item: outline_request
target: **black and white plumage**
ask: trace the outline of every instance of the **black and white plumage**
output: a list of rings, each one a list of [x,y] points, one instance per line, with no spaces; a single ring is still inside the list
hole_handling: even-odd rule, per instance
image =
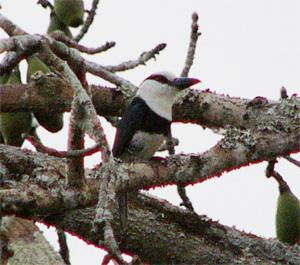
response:
[[[200,80],[192,78],[178,78],[173,74],[169,72],[160,72],[151,75],[142,82],[131,104],[125,112],[118,126],[113,147],[113,155],[125,162],[132,162],[138,160],[147,160],[151,159],[166,137],[170,134],[170,130],[172,119],[172,107],[175,101],[177,94],[182,90],[200,82]],[[127,210],[126,193],[122,194],[118,194],[121,224],[125,225],[127,217]]]
[[[168,136],[172,120],[172,107],[178,93],[182,90],[200,82],[200,80],[192,78],[176,78],[171,72],[160,72],[152,75],[145,79],[141,84],[131,104],[124,114],[118,126],[114,144],[113,147],[113,156],[120,158],[124,161],[129,161],[133,158],[138,158],[144,160],[151,159],[158,148],[159,148],[164,138]]]

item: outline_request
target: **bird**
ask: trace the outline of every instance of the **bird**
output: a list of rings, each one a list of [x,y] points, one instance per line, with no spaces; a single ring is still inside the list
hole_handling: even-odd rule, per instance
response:
[[[146,78],[140,85],[135,96],[130,105],[124,113],[118,125],[112,151],[114,157],[119,159],[123,162],[131,163],[139,160],[141,161],[150,160],[163,142],[165,138],[169,136],[171,132],[172,114],[172,107],[179,92],[202,81],[195,78],[177,77],[172,73],[167,71],[161,71],[153,74]],[[119,207],[121,226],[126,226],[127,218],[127,196],[126,192],[119,192],[117,196]]]
[[[5,143],[6,145],[10,145],[14,146],[21,147],[24,141],[24,139],[22,136],[23,133],[29,133],[32,129],[32,115],[30,111],[21,111],[19,112],[4,112],[0,113],[0,143]],[[21,77],[18,65],[10,73],[6,73],[0,77],[0,84],[10,84],[14,85],[21,84]]]
[[[52,113],[54,112],[43,110],[45,111],[33,111],[34,116],[40,125],[50,132],[54,133],[60,131],[63,127],[63,113]],[[51,71],[49,67],[45,64],[38,58],[37,54],[35,54],[27,58],[28,67],[27,72],[27,83],[28,83],[32,82],[31,78],[36,72],[40,71],[46,74],[51,73]],[[46,100],[48,100],[49,94],[53,93],[53,88],[50,88],[45,86],[43,89],[38,91],[39,95],[43,96]]]

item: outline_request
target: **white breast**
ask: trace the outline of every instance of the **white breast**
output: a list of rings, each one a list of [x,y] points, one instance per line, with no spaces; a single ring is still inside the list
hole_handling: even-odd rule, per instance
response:
[[[177,92],[174,88],[169,86],[166,84],[162,84],[154,80],[145,80],[141,85],[137,92],[136,96],[142,98],[150,108],[151,110],[160,116],[167,119],[167,120],[172,121],[172,108]]]
[[[164,136],[161,134],[151,134],[143,132],[137,132],[133,137],[128,149],[129,154],[138,157],[142,159],[147,160],[151,159],[164,140]]]

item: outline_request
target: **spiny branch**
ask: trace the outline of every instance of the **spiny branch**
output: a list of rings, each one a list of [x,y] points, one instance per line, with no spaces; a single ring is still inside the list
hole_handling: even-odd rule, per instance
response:
[[[125,62],[122,63],[116,66],[105,66],[104,68],[110,72],[114,73],[115,72],[125,71],[131,69],[132,69],[140,65],[145,65],[147,61],[151,59],[151,58],[156,59],[155,56],[156,55],[166,47],[166,43],[162,43],[158,45],[153,49],[147,52],[143,52],[139,57],[137,60],[133,60]]]

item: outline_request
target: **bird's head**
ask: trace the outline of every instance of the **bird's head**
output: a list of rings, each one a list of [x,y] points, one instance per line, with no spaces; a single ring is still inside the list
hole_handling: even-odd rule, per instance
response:
[[[172,119],[172,107],[176,97],[179,92],[191,86],[200,82],[200,80],[193,78],[177,77],[172,73],[165,71],[152,74],[142,82],[137,92],[136,97],[143,99],[153,112],[171,121]]]

